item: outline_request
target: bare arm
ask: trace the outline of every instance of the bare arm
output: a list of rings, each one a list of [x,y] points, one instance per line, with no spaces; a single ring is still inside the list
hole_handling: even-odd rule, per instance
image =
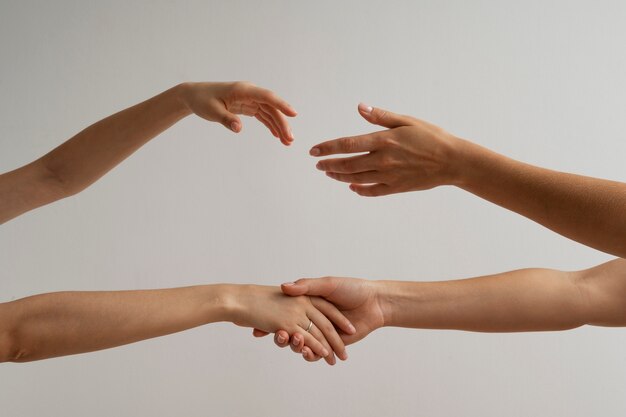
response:
[[[24,362],[109,348],[181,331],[197,326],[220,321],[229,321],[241,326],[262,328],[269,333],[284,328],[290,333],[301,331],[318,355],[332,356],[331,351],[341,353],[345,348],[333,325],[347,329],[347,320],[330,303],[318,298],[301,297],[296,299],[284,296],[277,287],[220,284],[168,289],[131,291],[93,292],[64,292],[44,294],[0,304],[0,362],[7,361]],[[310,319],[320,331],[314,334],[305,332]]]
[[[335,304],[356,328],[356,333],[341,335],[346,344],[355,343],[377,329],[385,326],[430,329],[451,329],[482,332],[552,331],[576,328],[585,324],[603,326],[626,326],[626,259],[617,259],[587,270],[568,272],[546,269],[527,269],[468,279],[434,282],[374,281],[351,278],[328,277],[315,279],[303,279],[282,286],[283,292],[293,296],[305,294],[320,296]],[[320,359],[303,343],[300,332],[291,336],[280,330],[275,337],[276,344],[283,347],[295,339],[299,341],[291,347],[310,361]]]
[[[287,146],[292,142],[293,136],[283,115],[295,116],[295,111],[284,101],[271,92],[248,83],[235,82],[231,83],[187,83],[181,84],[141,103],[110,116],[88,127],[49,153],[34,162],[0,176],[0,224],[30,210],[77,193],[89,186],[153,138],[183,118],[193,113],[207,120],[219,122],[234,132],[239,132],[243,128],[237,113],[255,117]]]
[[[562,235],[599,250],[626,258],[626,184],[619,182],[554,171],[526,164],[503,156],[467,141],[461,141],[458,148],[460,156],[458,161],[459,173],[457,185],[461,188],[489,201],[527,217]]]
[[[353,191],[364,196],[380,196],[395,193],[423,190],[443,185],[454,185],[485,199],[529,218],[562,235],[589,246],[620,257],[626,257],[626,183],[558,172],[529,165],[503,156],[465,140],[458,138],[438,127],[412,117],[361,105],[358,112],[368,121],[389,128],[380,132],[328,141],[317,145],[311,149],[311,155],[320,156],[360,152],[369,152],[360,156],[326,159],[318,162],[318,167],[335,180],[349,183]]]
[[[461,280],[437,282],[409,282],[379,281],[381,301],[385,315],[385,326],[440,329],[452,329],[487,332],[508,332],[566,330],[587,324],[605,326],[626,326],[626,260],[618,259],[588,270],[573,272],[567,272],[545,269],[526,269],[488,276]]]

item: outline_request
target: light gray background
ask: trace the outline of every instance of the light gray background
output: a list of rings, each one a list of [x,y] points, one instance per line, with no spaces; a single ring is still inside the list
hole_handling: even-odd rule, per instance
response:
[[[4,224],[0,236],[0,301],[51,291],[153,288],[224,282],[278,283],[306,276],[338,275],[411,280],[435,280],[471,276],[533,266],[573,269],[587,267],[612,258],[560,237],[523,218],[451,188],[373,199],[362,199],[314,169],[308,147],[324,139],[379,130],[360,119],[355,108],[359,101],[414,115],[517,159],[566,171],[624,181],[626,90],[626,3],[619,1],[459,1],[384,2],[208,1],[1,1],[0,9],[0,171],[7,171],[35,159],[89,124],[185,80],[249,80],[279,92],[301,112],[293,124],[297,142],[289,149],[282,147],[254,120],[247,119],[240,136],[191,116],[155,140],[85,192]],[[383,329],[349,350],[351,360],[333,367],[303,362],[300,357],[274,347],[271,339],[254,340],[247,329],[222,323],[112,350],[33,363],[0,365],[0,415],[5,416],[360,416],[623,416],[626,411],[626,330],[585,328],[563,333],[485,335],[460,332]]]

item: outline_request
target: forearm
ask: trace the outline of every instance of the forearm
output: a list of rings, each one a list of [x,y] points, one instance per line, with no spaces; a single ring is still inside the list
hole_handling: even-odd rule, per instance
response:
[[[545,269],[527,269],[495,275],[462,280],[435,282],[414,282],[380,281],[381,297],[386,326],[437,329],[451,329],[486,332],[505,332],[559,330],[574,328],[585,324],[590,320],[589,305],[579,286],[577,274]]]
[[[458,186],[480,197],[525,216],[560,234],[584,244],[617,256],[626,257],[626,184],[617,182],[552,171],[519,162],[495,153],[472,143],[461,141]]]
[[[143,102],[112,115],[88,127],[63,144],[44,156],[40,161],[70,195],[86,188],[150,140],[186,116],[191,113],[182,100],[182,90],[186,87],[181,84]]]
[[[150,140],[190,113],[181,98],[187,85],[182,84],[166,91],[148,100],[110,116],[88,127],[64,143],[36,161],[0,176],[0,224],[28,211],[79,192],[93,183]]]
[[[229,319],[231,285],[207,285],[181,288],[133,291],[95,292],[64,292],[44,294],[0,304],[0,350],[3,360],[22,362],[105,349],[177,332],[205,324]]]

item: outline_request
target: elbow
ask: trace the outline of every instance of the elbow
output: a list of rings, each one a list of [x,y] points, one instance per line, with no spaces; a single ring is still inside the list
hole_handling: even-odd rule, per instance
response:
[[[27,360],[26,357],[28,356],[25,350],[21,347],[17,337],[14,332],[6,331],[0,333],[0,363],[11,362],[23,362]]]
[[[74,195],[81,191],[68,176],[64,171],[63,166],[58,166],[54,162],[48,161],[45,157],[40,160],[40,181],[44,189],[48,190],[51,198],[54,201],[66,198]]]

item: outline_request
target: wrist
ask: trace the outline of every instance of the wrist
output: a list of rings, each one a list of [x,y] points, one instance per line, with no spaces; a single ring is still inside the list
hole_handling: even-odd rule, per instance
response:
[[[452,185],[465,190],[470,191],[476,187],[480,187],[480,184],[490,177],[496,175],[496,166],[499,158],[504,158],[503,156],[470,141],[458,138],[452,158],[452,164],[455,168],[454,172]]]
[[[471,179],[473,171],[480,167],[478,163],[480,160],[480,147],[472,142],[461,138],[455,137],[449,155],[449,171],[450,185],[451,185],[461,188]]]
[[[184,82],[179,84],[172,88],[177,105],[177,108],[186,116],[192,114],[192,111],[189,105],[189,98],[192,93],[194,87],[194,83],[190,82]]]
[[[384,327],[415,327],[415,319],[419,317],[418,309],[427,301],[425,297],[423,283],[417,282],[391,281],[376,281],[377,293],[381,310],[383,314]]]
[[[377,302],[381,311],[383,319],[382,327],[390,327],[394,325],[397,301],[395,295],[396,291],[394,290],[392,281],[379,280],[371,282],[374,287],[374,292],[376,295]]]
[[[239,316],[242,310],[239,299],[240,289],[241,285],[231,284],[218,284],[206,286],[210,293],[203,297],[204,301],[205,316],[209,318],[208,322],[235,322]]]

